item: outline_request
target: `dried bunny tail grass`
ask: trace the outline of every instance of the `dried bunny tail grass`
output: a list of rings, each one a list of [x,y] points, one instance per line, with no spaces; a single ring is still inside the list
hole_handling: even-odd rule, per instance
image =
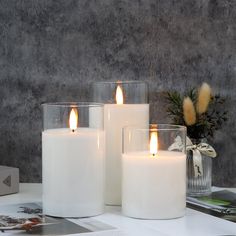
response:
[[[199,90],[198,97],[197,101],[196,108],[198,114],[202,114],[206,112],[211,98],[211,90],[210,86],[206,83],[203,83]]]
[[[196,122],[196,114],[192,100],[191,101],[190,97],[186,97],[185,99],[184,97],[183,104],[183,111],[185,123],[190,126],[190,125],[194,125]]]

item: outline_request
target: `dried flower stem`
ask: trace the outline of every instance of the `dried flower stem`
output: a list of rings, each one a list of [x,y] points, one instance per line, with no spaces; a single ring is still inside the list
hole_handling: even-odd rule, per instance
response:
[[[211,98],[211,90],[210,86],[206,83],[203,83],[200,89],[199,90],[197,101],[196,108],[197,113],[201,115],[202,114],[206,112],[208,108],[209,103]]]
[[[184,97],[183,105],[183,109],[184,119],[186,124],[192,126],[190,125],[194,125],[196,122],[196,114],[194,106],[192,100],[191,101],[190,97],[186,97],[185,99]]]

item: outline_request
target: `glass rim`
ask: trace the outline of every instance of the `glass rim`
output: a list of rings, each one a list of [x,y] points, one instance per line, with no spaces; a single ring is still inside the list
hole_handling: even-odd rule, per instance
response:
[[[44,107],[48,107],[46,106],[51,107],[104,107],[104,104],[103,103],[89,102],[45,102],[47,103],[42,103],[41,106]]]
[[[130,80],[124,80],[126,81],[118,80],[116,81],[95,81],[91,83],[94,84],[146,84],[147,86],[148,82],[146,81]]]
[[[123,131],[128,131],[126,130],[133,131],[131,130],[142,131],[185,131],[185,132],[187,131],[187,127],[182,125],[170,124],[166,124],[160,123],[162,124],[149,124],[149,128],[137,126],[125,126],[123,127]]]

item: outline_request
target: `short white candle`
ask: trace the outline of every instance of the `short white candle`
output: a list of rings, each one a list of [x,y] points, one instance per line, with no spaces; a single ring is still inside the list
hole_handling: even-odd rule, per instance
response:
[[[71,129],[61,128],[63,129],[55,129],[47,130],[42,133],[43,184],[43,210],[45,214],[62,217],[84,217],[97,215],[103,213],[104,209],[104,140],[104,131],[90,128],[78,128],[72,131]]]
[[[156,155],[151,154],[148,152],[133,152],[122,154],[123,172],[122,179],[122,209],[124,214],[135,218],[152,219],[164,219],[175,218],[183,216],[185,212],[186,202],[186,155],[180,152],[162,151],[157,151]]]
[[[106,189],[105,200],[106,204],[115,205],[121,205],[121,167],[122,145],[122,128],[126,126],[134,125],[135,126],[147,127],[149,123],[149,104],[123,104],[123,97],[121,102],[120,100],[117,104],[104,104],[104,127],[106,134]]]

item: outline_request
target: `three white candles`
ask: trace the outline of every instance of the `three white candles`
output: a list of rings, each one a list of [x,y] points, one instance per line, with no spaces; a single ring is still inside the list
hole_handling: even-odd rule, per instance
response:
[[[186,153],[179,151],[166,151],[174,139],[175,127],[170,127],[165,130],[158,130],[159,134],[164,133],[162,142],[167,142],[162,145],[164,150],[160,151],[157,147],[158,140],[155,141],[155,135],[151,136],[150,145],[144,145],[145,150],[149,146],[150,151],[142,151],[142,147],[136,145],[136,151],[131,151],[135,149],[135,144],[132,140],[137,140],[137,136],[135,139],[135,131],[132,135],[132,129],[126,132],[126,136],[124,142],[127,142],[126,145],[128,151],[124,150],[122,157],[122,209],[124,214],[135,218],[150,219],[167,219],[180,217],[185,214],[186,200]],[[180,130],[176,129],[176,133],[183,135],[182,139],[185,143],[185,128],[180,126]],[[140,137],[144,138],[143,142],[147,144],[148,135],[140,130]]]
[[[84,217],[97,215],[103,213],[104,209],[104,157],[105,153],[104,138],[104,131],[100,129],[88,127],[83,127],[77,128],[76,119],[73,114],[74,108],[71,109],[70,121],[70,128],[66,128],[46,129],[42,134],[42,148],[43,170],[43,210],[44,214],[61,217]],[[91,113],[88,109],[94,109],[94,106],[89,107],[83,105],[82,109],[78,108],[81,119],[84,116],[80,110],[87,109],[87,115]],[[56,108],[52,104],[46,105],[48,110],[52,105],[52,116],[58,116],[61,112],[55,112]],[[54,117],[51,122],[56,122],[61,119]],[[50,114],[46,116],[46,119],[50,119]],[[100,106],[95,108],[102,109]],[[60,104],[57,108],[60,110]],[[86,123],[95,123],[90,121]],[[64,108],[63,103],[61,106]]]
[[[106,204],[117,205],[121,204],[121,193],[122,195],[122,209],[124,214],[131,217],[146,219],[166,219],[184,216],[186,203],[186,159],[185,150],[186,128],[181,126],[161,125],[155,128],[148,128],[149,118],[149,104],[140,102],[124,104],[124,100],[129,94],[122,95],[122,87],[118,84],[116,88],[116,104],[104,104],[104,113],[102,104],[97,106],[68,104],[46,104],[44,108],[44,130],[42,134],[43,184],[43,210],[45,214],[62,217],[84,217],[97,215],[104,212],[104,158],[106,152]],[[178,135],[183,145],[181,150],[168,151],[168,147],[172,145]],[[80,124],[78,129],[78,117],[77,110],[79,110]],[[122,142],[122,128],[124,128],[124,137]],[[158,143],[162,144],[158,150]],[[104,135],[103,124],[104,126],[106,135]],[[70,110],[70,120],[69,115],[67,110]],[[123,142],[123,156],[122,153],[122,144]],[[125,126],[133,126],[125,128]],[[158,142],[157,131],[159,138]]]
[[[137,81],[126,81],[124,82],[99,82],[95,84],[94,93],[96,94],[95,101],[105,103],[104,108],[104,128],[106,135],[106,181],[105,202],[109,205],[121,205],[121,168],[122,146],[122,127],[134,125],[137,126],[148,127],[149,121],[149,104],[147,104],[147,87],[146,83]],[[112,100],[116,103],[111,103]]]

